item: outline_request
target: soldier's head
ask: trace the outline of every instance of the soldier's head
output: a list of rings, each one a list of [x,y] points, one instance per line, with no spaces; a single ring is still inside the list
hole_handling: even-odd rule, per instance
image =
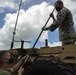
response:
[[[0,67],[5,68],[7,68],[8,63],[12,62],[14,61],[10,59],[13,59],[11,58],[11,54],[7,51],[0,51]]]
[[[60,0],[59,0],[55,2],[54,5],[57,11],[59,12],[64,6],[63,2]]]

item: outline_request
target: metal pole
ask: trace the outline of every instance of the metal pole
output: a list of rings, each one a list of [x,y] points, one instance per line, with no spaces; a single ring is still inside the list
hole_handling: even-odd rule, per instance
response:
[[[33,51],[36,44],[43,31],[44,30],[42,30],[39,35],[33,46],[31,51],[27,54],[25,59],[23,63],[22,62],[22,67],[23,67],[25,63],[26,63],[30,56],[32,52]],[[50,18],[50,15],[47,21],[43,27],[45,27],[47,24]],[[55,9],[55,7],[52,12],[53,13]]]
[[[22,0],[20,2],[20,3],[18,12],[16,20],[15,26],[12,39],[11,45],[10,49],[12,49],[14,44],[14,37],[15,37],[17,24],[19,15],[22,2]]]

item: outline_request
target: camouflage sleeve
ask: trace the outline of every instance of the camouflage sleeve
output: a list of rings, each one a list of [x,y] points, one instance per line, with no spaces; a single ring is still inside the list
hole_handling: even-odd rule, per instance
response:
[[[67,11],[64,7],[58,14],[57,16],[57,20],[54,21],[51,25],[50,27],[49,25],[49,30],[52,31],[53,31],[61,25],[65,18],[67,13]]]
[[[13,73],[14,73],[12,68],[7,68],[7,72],[8,71],[13,75]]]
[[[4,71],[0,73],[0,75],[13,75],[8,71]]]
[[[49,30],[53,32],[55,29],[59,27],[60,23],[56,20],[49,26]]]
[[[57,16],[57,20],[59,21],[60,25],[61,25],[65,18],[68,12],[69,11],[65,8],[63,8],[59,13]]]

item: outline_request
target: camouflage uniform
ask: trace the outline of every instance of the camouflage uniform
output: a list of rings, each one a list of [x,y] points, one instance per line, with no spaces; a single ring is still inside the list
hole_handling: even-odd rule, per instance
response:
[[[8,71],[1,69],[0,70],[0,75],[12,75],[12,73]]]
[[[59,37],[60,41],[65,42],[72,42],[73,43],[75,41],[73,37],[75,37],[75,31],[73,25],[74,25],[72,15],[70,10],[64,7],[64,9],[63,7],[57,15],[57,21],[56,19],[50,27],[49,25],[49,30],[52,31],[56,30],[55,29],[59,27]]]

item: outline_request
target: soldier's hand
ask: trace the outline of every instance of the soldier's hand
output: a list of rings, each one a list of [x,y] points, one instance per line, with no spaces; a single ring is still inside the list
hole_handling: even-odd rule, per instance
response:
[[[54,15],[53,13],[52,13],[50,13],[50,17],[52,17],[53,19]]]
[[[50,17],[52,17],[55,22],[55,18],[53,13],[50,13]]]
[[[22,68],[22,65],[18,71],[18,75],[22,75],[24,71],[24,68]]]
[[[24,61],[26,58],[26,56],[23,56],[20,60],[20,61]]]
[[[49,30],[49,28],[47,26],[46,28],[44,27],[41,29],[47,31],[45,30]]]

